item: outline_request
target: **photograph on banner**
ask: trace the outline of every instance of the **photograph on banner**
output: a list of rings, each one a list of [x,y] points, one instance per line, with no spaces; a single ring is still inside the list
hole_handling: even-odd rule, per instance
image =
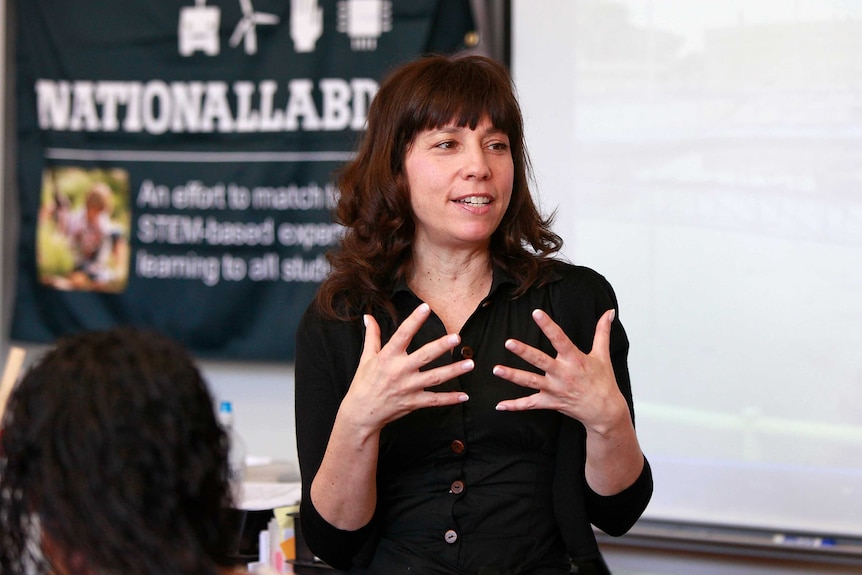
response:
[[[78,168],[64,168],[44,170],[37,234],[37,266],[40,283],[57,289],[66,290],[121,292],[126,288],[129,272],[129,246],[128,242],[130,222],[128,173],[124,170],[89,170]]]

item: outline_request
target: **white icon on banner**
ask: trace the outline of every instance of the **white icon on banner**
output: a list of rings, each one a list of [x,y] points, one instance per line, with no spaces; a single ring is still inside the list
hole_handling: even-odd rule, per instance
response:
[[[277,15],[273,14],[258,12],[254,12],[251,0],[240,0],[240,5],[242,10],[243,16],[234,31],[229,41],[231,47],[236,47],[240,41],[244,41],[244,48],[246,53],[250,55],[257,53],[257,42],[256,25],[273,25],[278,23],[280,19]]]
[[[375,51],[381,34],[391,31],[393,26],[392,0],[338,0],[337,5],[337,30],[349,37],[352,51]],[[219,33],[221,17],[221,8],[206,5],[207,0],[195,0],[194,6],[180,7],[178,41],[180,55],[187,57],[199,51],[210,56],[218,55],[220,51]],[[296,53],[315,52],[317,41],[323,36],[323,9],[317,0],[290,0],[290,36]],[[246,54],[255,55],[258,50],[257,25],[279,25],[280,17],[276,14],[255,11],[251,0],[239,0],[242,16],[229,38],[230,46],[236,48],[242,43]]]
[[[323,9],[318,6],[317,0],[291,0],[290,23],[290,36],[294,44],[294,48],[297,53],[306,53],[314,51],[316,42],[322,35],[323,27]]]
[[[179,53],[183,56],[189,56],[199,49],[208,55],[217,55],[220,49],[218,32],[220,19],[220,8],[212,6],[206,6],[206,0],[196,0],[195,6],[181,8],[180,13],[178,33]]]
[[[351,41],[351,48],[355,51],[371,51],[376,50],[377,40],[383,33],[392,30],[392,6],[390,0],[340,0],[338,4],[338,31],[347,34]]]

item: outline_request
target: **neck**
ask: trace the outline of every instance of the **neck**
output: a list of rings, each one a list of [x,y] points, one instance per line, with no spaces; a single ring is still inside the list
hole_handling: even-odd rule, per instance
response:
[[[414,253],[413,266],[407,282],[410,287],[418,296],[427,301],[438,298],[455,299],[474,296],[484,297],[490,288],[492,273],[490,255],[487,250],[465,253]]]

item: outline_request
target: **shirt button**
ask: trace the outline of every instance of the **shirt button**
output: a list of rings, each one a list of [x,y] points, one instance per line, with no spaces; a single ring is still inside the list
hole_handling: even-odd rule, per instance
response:
[[[469,359],[473,358],[474,354],[474,351],[472,347],[468,346],[463,346],[461,349],[461,356],[465,359]]]
[[[450,445],[451,451],[456,454],[460,454],[464,452],[466,447],[463,441],[459,440],[453,440]]]
[[[445,532],[444,537],[445,541],[450,544],[452,544],[456,542],[458,538],[458,535],[456,531],[450,529]]]
[[[450,489],[450,493],[455,494],[459,494],[463,492],[465,487],[464,482],[460,480],[456,480],[451,484]]]

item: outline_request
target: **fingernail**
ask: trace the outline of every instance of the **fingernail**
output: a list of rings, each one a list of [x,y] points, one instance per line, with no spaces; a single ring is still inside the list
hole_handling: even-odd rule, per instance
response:
[[[504,344],[505,348],[511,351],[512,349],[513,351],[516,346],[514,340],[509,339],[511,340],[506,340]]]
[[[424,303],[420,304],[419,308],[422,313],[425,313],[431,310],[429,304],[422,302]]]
[[[365,314],[363,316],[363,324],[367,329],[368,323],[368,316],[369,315]]]
[[[539,319],[544,315],[543,311],[539,309],[535,309],[532,313],[532,317],[535,319]]]
[[[462,394],[458,396],[458,400],[461,402],[465,402],[469,400],[469,396],[466,394]]]
[[[501,404],[497,404],[495,408],[496,411],[507,411],[507,407],[505,405]]]
[[[502,369],[500,366],[494,366],[492,370],[492,372],[494,375],[499,377],[501,374],[503,370]]]
[[[471,370],[474,368],[474,364],[473,360],[465,360],[465,361],[461,363],[461,366],[462,370],[467,371]]]
[[[460,336],[456,335],[450,335],[447,341],[449,345],[453,346],[457,345],[460,341]]]
[[[611,309],[610,312],[611,312],[609,318],[611,322],[613,322],[615,318],[615,309]]]

